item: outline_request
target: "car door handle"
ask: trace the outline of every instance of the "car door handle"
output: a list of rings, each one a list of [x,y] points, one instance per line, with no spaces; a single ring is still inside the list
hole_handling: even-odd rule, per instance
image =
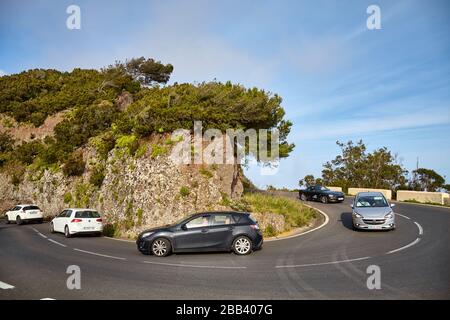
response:
[[[202,229],[201,231],[202,233],[206,233],[210,230],[206,229]]]

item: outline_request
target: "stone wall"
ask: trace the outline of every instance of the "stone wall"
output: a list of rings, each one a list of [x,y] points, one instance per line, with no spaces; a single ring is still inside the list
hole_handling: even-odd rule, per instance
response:
[[[348,190],[348,194],[351,195],[355,195],[360,192],[379,192],[383,194],[386,198],[387,200],[391,200],[392,198],[392,192],[391,190],[383,189],[379,189],[361,188],[349,188]]]
[[[441,192],[427,192],[399,190],[397,193],[397,201],[406,201],[410,200],[415,201],[422,203],[433,203],[444,204],[449,201],[449,194]]]

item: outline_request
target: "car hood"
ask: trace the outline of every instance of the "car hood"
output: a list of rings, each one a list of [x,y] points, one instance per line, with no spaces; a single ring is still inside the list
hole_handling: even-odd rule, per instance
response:
[[[154,232],[167,231],[174,227],[176,225],[164,225],[166,226],[157,227],[149,229],[142,231],[139,235],[140,238],[142,234],[149,232]]]
[[[340,197],[344,196],[344,193],[337,191],[327,191],[324,193],[331,195],[337,196],[337,197],[341,196]]]
[[[363,218],[384,218],[385,215],[393,211],[390,207],[359,207],[354,209],[354,211],[359,214],[363,216]]]

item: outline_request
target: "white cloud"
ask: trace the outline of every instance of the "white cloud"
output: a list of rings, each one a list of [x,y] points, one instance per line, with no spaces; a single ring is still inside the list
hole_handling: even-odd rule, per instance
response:
[[[6,75],[8,74],[4,71],[0,69],[0,77]]]

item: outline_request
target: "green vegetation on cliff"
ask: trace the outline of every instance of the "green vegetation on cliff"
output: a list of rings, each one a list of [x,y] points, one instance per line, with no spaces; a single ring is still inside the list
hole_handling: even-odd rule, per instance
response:
[[[90,141],[96,148],[101,158],[105,159],[109,151],[115,147],[120,148],[132,155],[139,151],[137,156],[142,156],[146,150],[145,146],[139,149],[139,139],[156,134],[167,133],[179,128],[192,129],[194,121],[202,121],[204,130],[214,128],[224,131],[228,129],[278,129],[280,133],[280,157],[287,157],[295,146],[286,141],[292,123],[284,119],[285,113],[281,105],[282,99],[278,95],[255,88],[248,89],[238,84],[214,82],[206,82],[198,84],[178,84],[159,86],[167,83],[174,68],[169,64],[165,65],[152,59],[139,58],[116,63],[101,70],[91,70],[75,69],[70,72],[62,72],[55,70],[34,69],[17,74],[0,77],[0,113],[10,116],[20,123],[31,123],[36,126],[42,125],[47,117],[61,111],[67,111],[63,120],[56,125],[53,135],[41,140],[17,143],[6,133],[0,133],[0,166],[16,160],[25,165],[36,163],[46,168],[56,164],[63,166],[65,175],[79,175],[85,170],[77,150],[85,145]],[[152,158],[164,153],[165,147],[152,146]],[[129,97],[127,104],[123,104],[124,96]],[[95,183],[100,184],[100,175]]]

